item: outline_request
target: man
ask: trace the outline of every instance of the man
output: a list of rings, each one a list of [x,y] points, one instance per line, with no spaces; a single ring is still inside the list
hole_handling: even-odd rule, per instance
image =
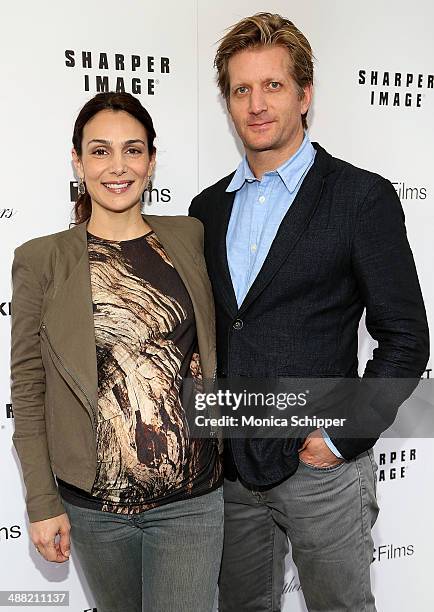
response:
[[[379,343],[364,372],[364,378],[419,378],[428,360],[428,335],[425,311],[412,255],[407,241],[401,205],[392,185],[387,180],[332,157],[306,135],[308,109],[312,99],[313,69],[311,47],[302,33],[289,21],[277,15],[260,13],[237,23],[220,42],[215,61],[219,87],[246,153],[237,170],[194,198],[189,212],[204,223],[206,259],[216,301],[218,370],[219,377],[357,377],[357,329],[365,307],[368,332]],[[225,517],[225,539],[220,585],[220,612],[279,611],[289,537],[308,609],[316,612],[375,611],[369,573],[373,552],[371,529],[378,512],[375,494],[375,465],[371,448],[380,432],[373,437],[354,427],[363,428],[364,405],[346,429],[315,430],[303,440],[233,440],[226,444]],[[389,415],[381,413],[381,407],[366,406],[366,413],[387,427]]]

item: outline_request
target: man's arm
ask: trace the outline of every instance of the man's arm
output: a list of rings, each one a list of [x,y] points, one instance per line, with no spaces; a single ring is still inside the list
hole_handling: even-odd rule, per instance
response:
[[[372,446],[378,435],[393,423],[399,406],[413,391],[425,368],[429,355],[429,333],[424,305],[412,253],[407,239],[402,206],[391,183],[380,177],[367,194],[358,217],[352,244],[352,265],[362,299],[366,307],[366,324],[368,331],[378,344],[366,366],[361,387],[361,392],[355,399],[355,404],[349,407],[348,414],[350,421],[349,427],[344,433],[348,438],[339,437],[343,431],[331,428],[327,430],[335,446],[347,460]],[[369,387],[367,379],[402,379],[394,385],[391,381]]]
[[[398,197],[391,183],[383,179],[376,183],[367,196],[360,214],[353,241],[352,258],[354,271],[366,309],[366,326],[371,336],[378,341],[378,347],[374,350],[372,359],[367,362],[364,376],[406,378],[419,378],[425,369],[429,355],[429,334],[424,304],[412,253],[407,238],[402,207]]]

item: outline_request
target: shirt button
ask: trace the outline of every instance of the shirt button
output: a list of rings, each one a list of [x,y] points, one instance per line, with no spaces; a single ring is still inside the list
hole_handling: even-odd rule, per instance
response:
[[[243,327],[243,321],[239,319],[236,319],[233,324],[233,328],[236,330],[241,330]]]
[[[252,244],[251,247],[251,251],[254,252],[257,250],[257,246],[256,244]]]
[[[258,199],[261,204],[264,203],[266,199],[265,196],[261,195]]]

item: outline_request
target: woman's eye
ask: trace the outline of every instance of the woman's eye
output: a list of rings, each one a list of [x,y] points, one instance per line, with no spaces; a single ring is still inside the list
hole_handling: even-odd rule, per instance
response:
[[[97,156],[103,156],[107,154],[106,150],[101,148],[100,148],[93,150],[93,154]]]
[[[140,155],[142,151],[136,148],[129,148],[127,151],[127,153],[134,155]]]

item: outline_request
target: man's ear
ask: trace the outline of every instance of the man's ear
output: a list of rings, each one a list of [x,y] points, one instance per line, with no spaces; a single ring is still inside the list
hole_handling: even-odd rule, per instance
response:
[[[232,117],[231,113],[230,104],[229,96],[225,98],[227,110],[230,116]]]
[[[313,85],[311,84],[307,84],[303,89],[303,96],[301,100],[301,114],[304,115],[308,111],[310,106],[312,102],[313,92]]]
[[[78,177],[84,179],[84,172],[82,162],[75,149],[73,148],[71,154],[72,152],[72,160]]]

